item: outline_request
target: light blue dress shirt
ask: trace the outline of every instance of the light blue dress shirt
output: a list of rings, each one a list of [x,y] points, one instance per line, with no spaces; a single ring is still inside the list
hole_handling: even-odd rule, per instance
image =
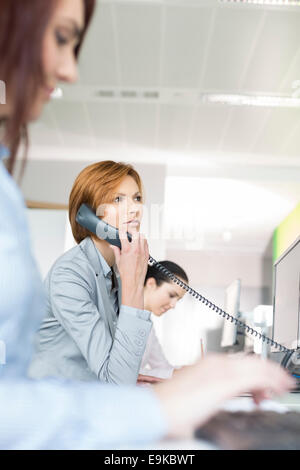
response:
[[[22,195],[17,186],[6,170],[1,159],[8,154],[0,145],[0,341],[6,350],[6,363],[0,367],[0,449],[111,449],[153,442],[161,438],[166,433],[166,424],[157,399],[151,391],[134,387],[119,387],[94,383],[89,384],[64,381],[46,380],[38,382],[26,379],[26,373],[31,357],[33,339],[44,313],[43,286],[30,249],[30,242]]]

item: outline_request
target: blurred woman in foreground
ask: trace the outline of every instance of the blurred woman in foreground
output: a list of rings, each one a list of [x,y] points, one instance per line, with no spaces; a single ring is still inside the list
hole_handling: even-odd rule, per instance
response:
[[[47,381],[35,382],[26,380],[25,375],[32,349],[32,337],[44,312],[41,283],[31,252],[23,198],[11,176],[18,147],[28,122],[37,119],[58,81],[73,82],[77,79],[77,59],[80,47],[94,8],[94,0],[0,0],[0,80],[6,84],[6,104],[0,104],[0,117],[3,131],[1,157],[9,156],[5,164],[0,162],[0,336],[7,349],[6,363],[1,370],[0,403],[0,447],[4,449],[105,448],[126,443],[137,445],[170,436],[190,435],[196,427],[217,411],[219,404],[228,398],[245,391],[255,392],[258,399],[262,398],[268,390],[278,393],[286,392],[294,384],[289,376],[276,365],[252,359],[231,359],[224,357],[209,357],[194,367],[185,369],[172,380],[158,385],[154,391],[144,389]],[[135,249],[135,262],[144,265],[144,254]]]

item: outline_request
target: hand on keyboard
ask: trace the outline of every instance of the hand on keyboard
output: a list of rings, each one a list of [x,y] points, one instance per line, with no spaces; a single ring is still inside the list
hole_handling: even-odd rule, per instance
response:
[[[300,413],[294,412],[279,413],[275,411],[257,409],[252,411],[236,411],[232,412],[226,411],[222,411],[213,417],[196,431],[195,437],[218,447],[218,449],[229,450],[300,450]]]
[[[277,364],[251,356],[243,357],[228,357],[224,355],[211,355],[202,360],[197,364],[179,371],[172,379],[161,384],[156,385],[153,391],[161,402],[163,412],[166,417],[169,427],[169,436],[177,438],[191,436],[196,428],[218,412],[220,405],[229,399],[239,395],[244,392],[251,392],[256,403],[270,397],[270,393],[279,395],[288,392],[294,385],[294,381],[290,375]]]

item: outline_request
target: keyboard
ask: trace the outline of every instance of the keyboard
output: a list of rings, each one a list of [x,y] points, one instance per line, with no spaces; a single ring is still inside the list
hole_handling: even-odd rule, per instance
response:
[[[292,374],[295,380],[296,380],[296,384],[295,388],[290,392],[292,393],[300,393],[300,377],[293,374]]]
[[[300,413],[292,411],[287,412],[262,409],[255,409],[251,411],[232,411],[222,410],[205,424],[198,429],[195,434],[196,439],[204,440],[223,450],[300,450]]]

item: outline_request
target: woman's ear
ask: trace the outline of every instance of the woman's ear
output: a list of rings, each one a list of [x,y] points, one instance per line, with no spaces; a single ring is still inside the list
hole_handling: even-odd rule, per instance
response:
[[[154,290],[157,286],[155,278],[151,277],[146,280],[145,287],[148,288],[152,290]]]

